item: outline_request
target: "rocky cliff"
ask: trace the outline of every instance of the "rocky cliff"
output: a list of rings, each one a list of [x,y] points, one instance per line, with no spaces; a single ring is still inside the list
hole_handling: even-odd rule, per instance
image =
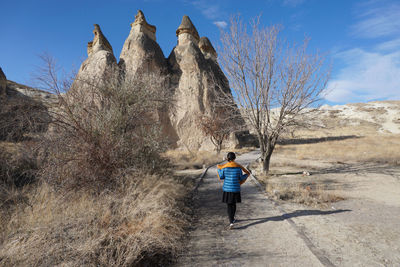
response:
[[[0,98],[3,97],[5,97],[7,92],[6,87],[7,89],[7,81],[6,77],[1,68],[0,69]]]

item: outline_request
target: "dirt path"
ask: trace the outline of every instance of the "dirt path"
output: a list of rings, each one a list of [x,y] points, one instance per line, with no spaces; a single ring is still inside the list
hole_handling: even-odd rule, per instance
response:
[[[339,209],[352,211],[328,216],[307,216],[292,218],[296,225],[303,229],[304,234],[309,238],[312,243],[325,252],[325,254],[335,266],[400,266],[400,167],[373,163],[356,163],[342,164],[326,167],[330,163],[322,162],[319,167],[312,171],[312,175],[308,177],[302,177],[298,175],[286,175],[271,179],[271,182],[279,180],[288,183],[299,181],[304,182],[312,182],[329,185],[331,192],[346,198],[346,200],[331,204],[328,208],[332,210]],[[287,212],[303,208],[303,206],[292,203],[281,203],[281,207]],[[301,161],[298,166],[310,165],[305,161]]]
[[[259,188],[255,181],[251,179],[242,186],[242,203],[238,205],[237,217],[238,222],[233,230],[227,230],[228,221],[225,203],[221,203],[222,194],[221,185],[216,174],[216,167],[209,169],[198,189],[194,203],[195,219],[187,246],[178,261],[177,266],[334,266],[326,251],[311,239],[307,235],[304,227],[296,222],[296,218],[308,217],[311,221],[315,217],[321,218],[338,216],[347,213],[346,209],[337,209],[327,211],[304,209],[286,212],[265,197],[264,193]],[[245,165],[258,158],[258,152],[250,152],[238,158],[238,162]]]

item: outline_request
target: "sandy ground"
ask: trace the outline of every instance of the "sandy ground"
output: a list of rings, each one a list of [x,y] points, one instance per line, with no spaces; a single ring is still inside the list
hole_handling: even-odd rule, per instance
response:
[[[290,161],[290,167],[278,167],[281,173],[294,173],[305,168],[311,172],[311,176],[302,176],[298,174],[280,175],[272,178],[271,182],[311,182],[328,184],[331,192],[342,196],[347,199],[324,207],[312,207],[286,202],[276,202],[268,199],[257,182],[249,181],[243,186],[242,197],[243,203],[238,206],[238,222],[234,230],[226,230],[227,218],[225,205],[220,202],[220,186],[215,173],[215,168],[210,169],[198,189],[194,203],[196,216],[184,251],[178,261],[177,266],[400,266],[400,167],[384,166],[377,164],[340,164],[321,161],[312,161],[293,159],[276,155],[272,161],[278,165]],[[242,156],[237,160],[244,165],[258,157],[257,151]]]
[[[393,166],[374,163],[354,163],[340,164],[323,161],[296,160],[276,155],[274,159],[274,163],[290,162],[291,167],[286,167],[287,173],[301,170],[306,167],[312,176],[292,175],[278,175],[269,181],[274,182],[307,182],[327,185],[330,192],[345,198],[346,200],[328,205],[327,209],[334,210],[349,210],[349,212],[338,213],[333,216],[303,216],[292,219],[301,228],[312,243],[319,247],[334,265],[339,266],[400,266],[400,166]],[[304,206],[280,201],[279,205],[287,212],[304,208]],[[285,172],[285,167],[279,167],[280,172]]]

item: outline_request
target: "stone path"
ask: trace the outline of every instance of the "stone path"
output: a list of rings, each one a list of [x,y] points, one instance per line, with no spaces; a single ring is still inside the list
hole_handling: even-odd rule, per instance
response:
[[[309,215],[299,211],[287,214],[268,200],[258,187],[255,181],[251,177],[242,187],[242,203],[237,205],[237,222],[233,230],[227,230],[228,218],[225,204],[221,202],[222,194],[221,185],[216,173],[216,167],[212,167],[208,171],[199,187],[194,201],[196,217],[194,223],[186,249],[179,258],[176,266],[333,266],[320,250],[311,243],[301,230],[294,223],[290,218]],[[236,161],[244,166],[256,159],[260,155],[255,151],[240,156]]]

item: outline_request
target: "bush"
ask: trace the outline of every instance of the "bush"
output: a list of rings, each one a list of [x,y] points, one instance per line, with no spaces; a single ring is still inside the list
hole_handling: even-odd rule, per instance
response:
[[[38,169],[37,154],[35,148],[35,144],[32,142],[24,142],[19,144],[9,143],[0,143],[0,184],[7,187],[21,187],[25,185],[29,184],[35,181],[36,175]]]
[[[34,132],[42,132],[46,130],[49,122],[49,117],[47,109],[42,103],[24,96],[11,96],[5,99],[0,98],[0,141],[20,141],[26,139],[27,134]]]
[[[159,156],[166,149],[166,142],[161,133],[161,128],[158,118],[158,113],[166,103],[165,90],[162,79],[153,75],[143,75],[134,79],[120,81],[120,75],[111,73],[106,78],[100,81],[79,81],[74,83],[71,90],[65,95],[60,95],[60,106],[59,111],[55,111],[53,133],[47,136],[45,151],[47,155],[41,174],[45,181],[57,187],[72,190],[90,190],[97,193],[103,190],[113,189],[120,178],[128,171],[134,170],[146,173],[153,173],[160,172],[168,166],[166,161]]]

